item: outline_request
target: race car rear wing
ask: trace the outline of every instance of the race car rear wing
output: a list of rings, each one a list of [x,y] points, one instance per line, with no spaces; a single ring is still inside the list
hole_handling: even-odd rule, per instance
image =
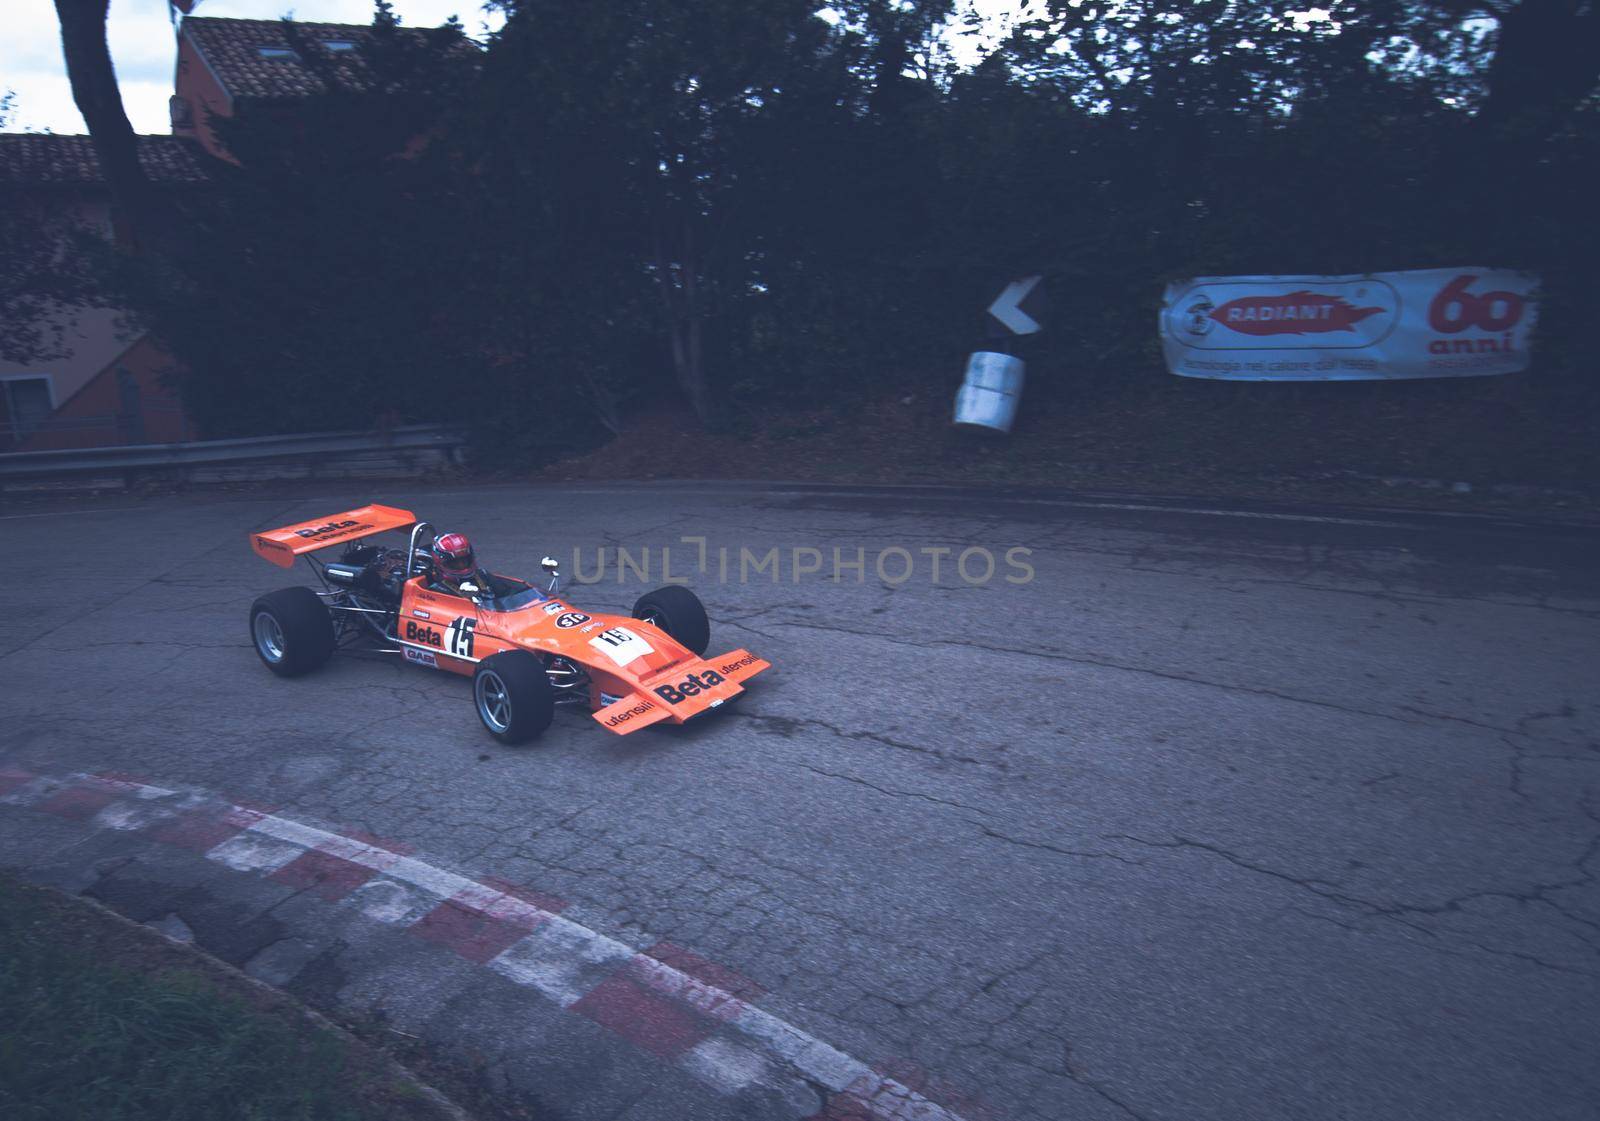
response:
[[[298,556],[389,530],[403,528],[416,521],[415,515],[406,510],[378,505],[370,505],[274,530],[250,534],[252,547],[262,557],[281,567],[290,568]]]

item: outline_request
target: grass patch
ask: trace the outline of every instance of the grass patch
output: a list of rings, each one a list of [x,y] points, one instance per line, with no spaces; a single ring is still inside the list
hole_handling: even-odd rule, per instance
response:
[[[144,1121],[257,1121],[360,1121],[441,1116],[438,1110],[361,1045],[313,1023],[299,1010],[214,967],[196,955],[72,899],[0,877],[0,1105],[0,1116],[12,1121]]]

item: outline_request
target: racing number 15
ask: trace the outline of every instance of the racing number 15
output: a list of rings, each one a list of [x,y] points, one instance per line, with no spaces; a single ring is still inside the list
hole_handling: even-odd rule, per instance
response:
[[[472,655],[474,640],[474,633],[478,620],[461,616],[453,620],[447,630],[448,654],[469,659]]]

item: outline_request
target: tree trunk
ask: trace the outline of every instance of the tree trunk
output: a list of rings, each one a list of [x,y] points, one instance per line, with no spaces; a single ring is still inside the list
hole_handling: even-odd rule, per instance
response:
[[[698,273],[699,262],[695,254],[692,227],[686,226],[685,233],[686,250],[682,264],[683,276],[684,316],[686,339],[686,361],[680,373],[680,384],[702,426],[708,425],[710,418],[710,405],[704,367],[702,311],[698,297]]]
[[[583,362],[580,367],[585,388],[596,417],[605,429],[613,436],[620,436],[622,432],[621,420],[617,411],[615,397],[595,374],[591,365]]]
[[[86,122],[105,182],[136,247],[150,245],[155,239],[156,216],[153,194],[138,158],[137,139],[125,112],[107,43],[106,26],[109,0],[54,0],[61,27],[64,56],[74,100]]]
[[[657,238],[656,256],[658,289],[662,297],[676,382],[702,426],[708,422],[710,414],[704,367],[701,318],[697,298],[696,261],[693,254],[692,236],[685,230],[685,251],[675,266],[665,249],[663,239]]]
[[[672,359],[675,379],[681,383],[687,362],[687,351],[683,334],[681,330],[681,314],[676,296],[672,264],[659,237],[656,248],[656,275],[658,291],[661,295],[670,351]]]

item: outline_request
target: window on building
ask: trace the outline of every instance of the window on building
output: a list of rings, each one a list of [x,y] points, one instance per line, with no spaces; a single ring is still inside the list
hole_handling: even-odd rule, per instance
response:
[[[50,378],[46,376],[8,378],[0,382],[0,390],[5,411],[4,428],[0,430],[0,434],[18,442],[38,429],[50,416],[54,409]]]
[[[285,47],[269,46],[259,46],[256,51],[262,59],[283,60],[298,60],[298,55],[293,49]]]
[[[327,40],[323,42],[325,49],[332,53],[342,53],[354,51],[357,45],[352,41],[346,40]]]

